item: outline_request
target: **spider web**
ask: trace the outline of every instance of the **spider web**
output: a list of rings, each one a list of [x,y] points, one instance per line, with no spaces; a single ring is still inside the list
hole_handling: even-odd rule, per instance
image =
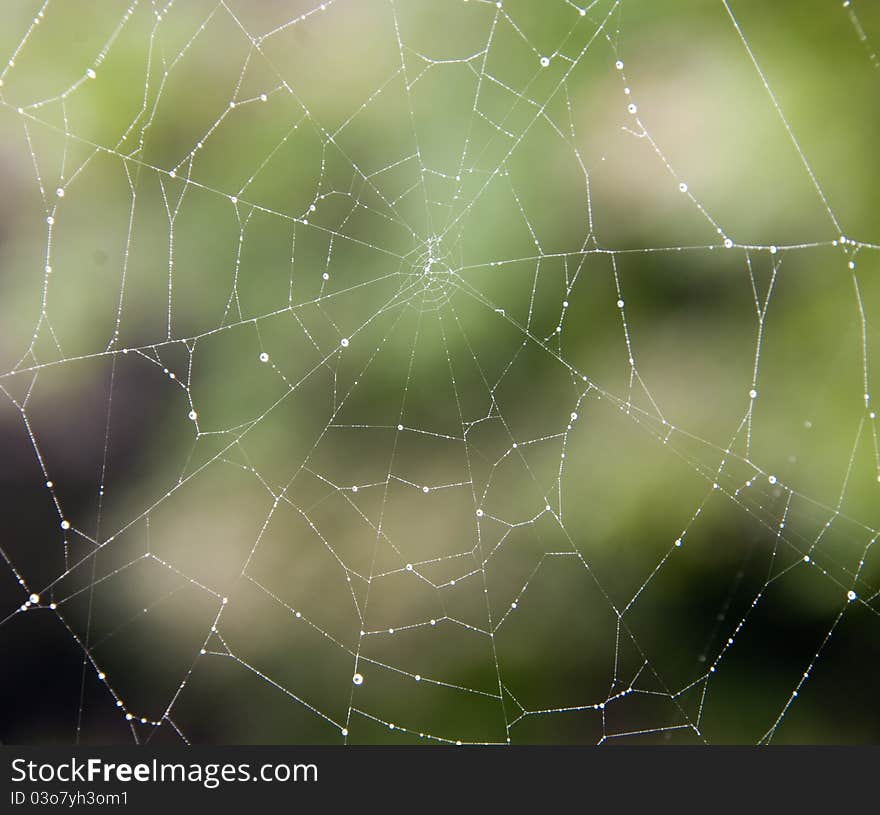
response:
[[[872,128],[877,127],[875,14],[866,3],[814,2],[814,23],[793,4],[642,2],[427,1],[61,3],[4,8],[2,317],[3,643],[10,669],[4,739],[352,742],[863,741],[880,733],[870,693],[877,680],[879,444],[871,391],[878,285]],[[821,86],[819,105],[801,98]]]

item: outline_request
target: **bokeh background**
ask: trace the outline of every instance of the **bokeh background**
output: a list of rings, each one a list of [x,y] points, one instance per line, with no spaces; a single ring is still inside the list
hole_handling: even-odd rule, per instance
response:
[[[14,3],[1,8],[0,168],[0,649],[0,738],[7,742],[179,741],[240,743],[627,742],[861,743],[878,741],[880,459],[871,393],[878,348],[878,167],[880,10],[872,2],[652,0],[449,2],[442,0]]]

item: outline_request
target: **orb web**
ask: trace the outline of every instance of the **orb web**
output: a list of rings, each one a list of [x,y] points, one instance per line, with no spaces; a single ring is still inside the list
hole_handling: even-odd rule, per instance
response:
[[[672,3],[659,15],[645,0],[442,2],[417,1],[57,3],[5,7],[0,99],[4,172],[2,341],[3,650],[27,669],[10,676],[7,700],[24,700],[9,739],[337,742],[839,741],[876,739],[880,723],[865,710],[877,672],[880,451],[872,392],[879,246],[865,182],[877,159],[861,137],[877,125],[876,15],[866,3],[822,3],[818,68],[803,57],[817,35],[788,2],[768,10],[734,2]],[[29,687],[34,669],[53,678],[41,705]],[[819,110],[798,95],[815,86]]]

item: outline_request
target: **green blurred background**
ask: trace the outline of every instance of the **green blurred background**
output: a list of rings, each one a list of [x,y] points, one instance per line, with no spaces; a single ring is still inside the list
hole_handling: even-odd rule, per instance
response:
[[[277,743],[522,742],[876,742],[878,738],[880,459],[871,393],[878,343],[878,164],[880,11],[874,3],[600,0],[584,8],[558,0],[324,2],[14,2],[3,4],[0,53],[10,56],[0,93],[0,478],[3,687],[0,738],[11,742],[170,740]]]

